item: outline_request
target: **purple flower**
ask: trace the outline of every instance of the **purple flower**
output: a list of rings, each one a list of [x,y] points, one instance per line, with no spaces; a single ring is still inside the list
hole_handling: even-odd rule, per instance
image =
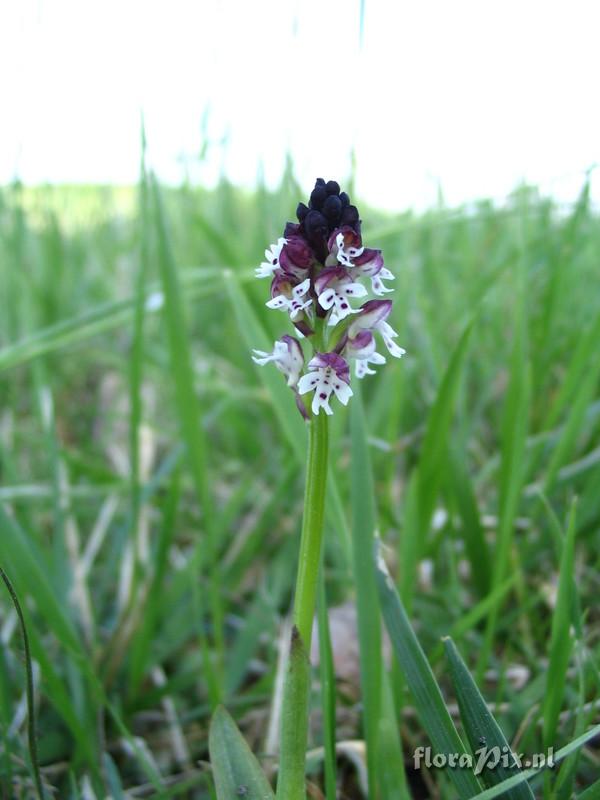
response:
[[[314,261],[314,256],[312,251],[306,240],[301,234],[297,233],[289,236],[284,239],[284,244],[279,255],[279,262],[282,269],[287,273],[299,279],[305,279]]]
[[[298,393],[302,395],[314,390],[314,394],[311,407],[314,414],[318,414],[322,407],[327,415],[331,415],[333,411],[328,403],[333,392],[343,405],[347,404],[353,393],[349,385],[350,380],[349,367],[347,361],[336,353],[321,353],[317,352],[308,364],[309,372],[300,378],[298,385]]]

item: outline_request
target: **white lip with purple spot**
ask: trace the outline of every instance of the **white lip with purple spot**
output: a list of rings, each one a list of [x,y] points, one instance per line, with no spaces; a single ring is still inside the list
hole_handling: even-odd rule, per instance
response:
[[[277,309],[287,311],[292,320],[297,319],[300,313],[312,305],[312,301],[310,297],[303,299],[308,293],[310,289],[310,279],[308,278],[290,290],[289,295],[283,294],[277,295],[267,302],[266,306],[272,309]]]
[[[334,267],[323,270],[315,280],[315,289],[318,296],[319,305],[326,311],[332,310],[332,318],[337,322],[358,311],[350,306],[350,299],[367,296],[367,290],[362,284],[354,282],[346,269],[342,267]]]
[[[314,414],[318,414],[322,407],[327,415],[333,414],[329,401],[333,393],[342,404],[346,406],[353,393],[349,385],[349,368],[347,363],[342,357],[332,353],[322,354],[318,353],[308,364],[309,372],[300,378],[298,385],[298,393],[302,395],[312,391],[314,392],[311,408]]]
[[[265,250],[266,261],[261,263],[259,267],[255,269],[255,274],[257,278],[268,277],[272,277],[276,269],[279,269],[279,259],[283,246],[287,243],[285,238],[281,237],[276,243],[271,245],[269,249]]]

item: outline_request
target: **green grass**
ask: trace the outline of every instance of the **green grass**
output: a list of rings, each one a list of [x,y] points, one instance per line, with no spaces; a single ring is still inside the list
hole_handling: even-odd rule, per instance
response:
[[[305,431],[280,374],[253,366],[249,353],[278,337],[284,317],[264,309],[266,282],[254,281],[251,272],[303,196],[289,168],[278,191],[243,192],[224,182],[213,192],[193,188],[5,187],[0,194],[0,560],[20,599],[32,652],[39,753],[46,794],[58,797],[210,797],[209,728],[212,708],[223,702],[271,779],[277,761],[268,732],[278,708],[278,643],[294,584],[302,508]],[[500,207],[484,200],[474,208],[388,215],[361,207],[366,245],[383,248],[387,264],[397,274],[393,324],[409,354],[365,381],[358,396],[332,418],[320,629],[325,664],[314,671],[313,716],[309,780],[332,796],[360,798],[360,770],[348,756],[350,739],[367,739],[363,778],[385,798],[453,798],[486,785],[441,770],[414,771],[412,751],[432,741],[472,743],[477,719],[515,750],[529,754],[579,743],[552,772],[529,781],[534,797],[575,797],[600,779],[600,739],[579,740],[599,719],[600,590],[600,222],[584,186],[578,203],[566,211],[526,186]],[[35,796],[27,742],[26,679],[19,627],[8,595],[0,597],[0,800]],[[354,686],[332,678],[337,643],[322,611],[325,597],[330,606],[357,601],[360,654]],[[382,655],[377,587],[368,557],[377,530],[398,594],[388,596],[383,615],[396,641],[391,661]],[[219,713],[211,737],[225,764],[229,740],[244,751],[228,718]],[[455,642],[450,666],[440,640],[447,635]]]

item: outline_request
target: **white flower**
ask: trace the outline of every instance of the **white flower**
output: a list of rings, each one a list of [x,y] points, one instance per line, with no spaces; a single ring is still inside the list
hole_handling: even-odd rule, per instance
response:
[[[337,253],[337,260],[345,267],[353,267],[353,259],[361,255],[364,251],[364,247],[356,247],[350,246],[346,249],[344,246],[344,232],[339,232],[336,237]]]
[[[298,393],[301,395],[314,390],[312,405],[313,414],[318,414],[322,407],[327,415],[334,414],[328,402],[333,392],[343,405],[347,404],[353,393],[349,385],[349,367],[347,362],[340,356],[334,353],[317,353],[313,359],[308,363],[309,373],[301,377],[298,383]]]
[[[375,374],[375,371],[369,368],[369,364],[384,364],[387,359],[375,351],[375,340],[372,331],[364,328],[353,331],[354,336],[347,339],[343,352],[344,356],[355,361],[355,371],[356,377],[361,379],[368,374]]]
[[[369,369],[369,364],[376,364],[380,365],[386,363],[385,357],[375,351],[372,354],[365,358],[355,358],[355,374],[357,378],[361,379],[365,377],[366,374],[371,375],[376,374],[375,370]]]
[[[393,341],[399,334],[385,321],[392,309],[392,302],[388,300],[370,300],[363,304],[360,310],[360,314],[353,320],[348,329],[348,348],[350,353],[355,352],[358,357],[363,357],[360,351],[368,342],[364,332],[377,331],[381,335],[385,345],[392,356],[398,358],[402,357],[407,352]]]
[[[371,276],[372,291],[377,295],[381,296],[382,294],[393,292],[393,289],[385,286],[382,279],[389,280],[395,279],[395,276],[387,268],[383,267],[376,275]]]
[[[398,336],[396,331],[385,321],[382,320],[375,325],[374,330],[377,330],[381,335],[385,345],[392,356],[399,358],[406,354],[406,350],[404,348],[400,347],[392,340]]]
[[[363,285],[353,281],[346,269],[342,267],[331,267],[322,271],[315,280],[315,290],[318,296],[318,302],[324,310],[334,309],[331,316],[330,324],[335,324],[349,315],[358,312],[350,306],[349,299],[353,297],[363,297],[368,293]]]
[[[265,250],[265,256],[267,260],[260,265],[255,271],[256,278],[271,277],[275,271],[279,266],[279,258],[282,248],[287,242],[285,238],[280,237],[275,244],[272,244],[269,249]]]
[[[310,287],[310,279],[308,278],[303,282],[292,288],[288,281],[282,279],[277,284],[277,288],[281,288],[282,293],[276,295],[266,303],[268,308],[284,310],[289,313],[291,320],[295,320],[301,312],[311,306],[312,302],[310,297],[305,300],[301,300],[308,294]]]
[[[377,295],[388,293],[394,290],[384,285],[383,280],[393,280],[395,277],[392,272],[385,267],[382,254],[380,250],[370,249],[363,248],[363,252],[355,258],[355,262],[351,271],[353,276],[370,277],[373,292]]]
[[[254,349],[252,358],[255,363],[262,366],[272,361],[279,371],[283,373],[287,378],[287,386],[295,388],[298,382],[304,363],[304,357],[302,349],[299,342],[293,337],[285,334],[281,339],[275,342],[273,351],[269,353],[260,350]]]

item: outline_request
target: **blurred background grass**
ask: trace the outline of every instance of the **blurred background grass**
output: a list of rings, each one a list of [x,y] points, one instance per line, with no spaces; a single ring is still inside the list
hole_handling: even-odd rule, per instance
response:
[[[0,559],[23,601],[34,653],[40,756],[46,782],[62,797],[208,797],[207,724],[213,702],[223,698],[258,754],[274,756],[271,718],[282,622],[290,606],[302,503],[304,434],[292,400],[275,373],[255,369],[248,352],[281,334],[282,316],[265,310],[267,284],[253,279],[253,269],[303,197],[290,162],[278,189],[240,190],[223,179],[213,191],[186,184],[162,189],[161,200],[136,187],[6,187],[0,193],[0,502]],[[439,638],[451,632],[515,749],[534,753],[549,742],[559,748],[600,716],[598,698],[600,503],[600,223],[584,181],[578,201],[567,208],[523,185],[502,204],[483,201],[466,208],[438,207],[424,214],[390,214],[360,206],[366,245],[383,248],[387,265],[397,274],[393,324],[409,354],[363,384],[380,533],[418,634],[453,707]],[[343,645],[355,639],[352,605],[355,591],[349,549],[350,487],[347,413],[340,407],[333,418],[332,459],[336,483],[326,529],[326,574],[336,658],[339,742],[361,737],[357,653]],[[3,798],[30,797],[21,644],[8,597],[0,598],[0,782]],[[574,627],[562,650],[572,656],[555,683],[547,684],[552,634],[564,524],[577,496],[575,570],[559,605]],[[389,668],[413,797],[454,797],[441,772],[412,773],[410,753],[426,741],[393,661]],[[600,777],[600,749],[592,741],[563,772],[566,797]],[[340,796],[361,797],[354,762],[341,756]],[[473,330],[448,384],[447,368],[469,323]],[[311,735],[311,747],[324,741],[318,714]],[[546,709],[548,695],[558,702],[559,718]]]

